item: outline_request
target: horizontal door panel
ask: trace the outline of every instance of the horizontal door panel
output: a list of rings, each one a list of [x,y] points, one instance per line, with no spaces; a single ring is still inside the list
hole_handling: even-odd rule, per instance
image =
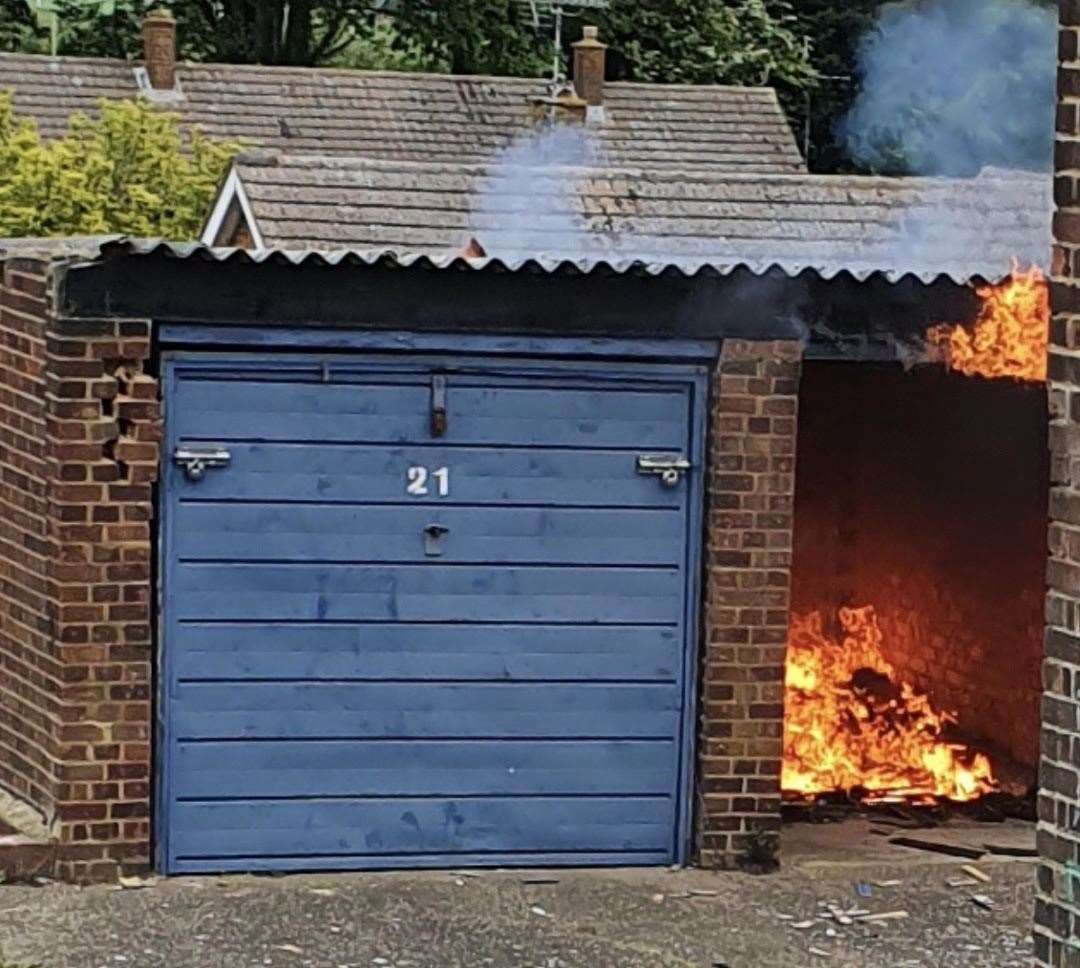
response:
[[[179,743],[174,754],[175,794],[180,799],[361,796],[376,794],[383,796],[554,795],[668,795],[675,787],[678,759],[674,741],[465,741],[345,741],[313,740],[248,743],[219,742]]]
[[[318,441],[395,442],[430,440],[431,389],[429,385],[398,386],[381,384],[315,384],[227,381],[181,381],[177,390],[176,431],[181,438]],[[509,387],[461,387],[449,382],[446,393],[447,429],[441,440],[447,444],[608,447],[679,447],[687,437],[688,395],[685,391],[654,392],[622,389],[594,390],[531,386]]]
[[[580,851],[661,850],[671,843],[674,808],[669,798],[602,798],[574,797],[537,799],[377,800],[345,801],[177,803],[174,808],[171,846],[178,856],[227,856],[246,855],[429,853],[484,851]]]
[[[181,505],[177,516],[176,547],[180,560],[229,559],[248,562],[286,560],[376,563],[425,560],[425,529],[434,526],[447,529],[437,542],[441,562],[533,563],[651,565],[679,567],[684,551],[684,516],[677,510],[653,512],[516,508],[374,507],[287,505],[229,505],[200,503]]]
[[[673,860],[672,845],[668,844],[661,850],[617,851],[505,851],[499,852],[391,853],[375,855],[332,854],[260,855],[220,857],[190,856],[170,858],[169,872],[175,874],[198,874],[240,872],[285,872],[380,870],[435,870],[466,867],[473,868],[550,868],[580,866],[628,867],[669,864]]]
[[[490,621],[673,623],[680,621],[682,604],[681,571],[658,569],[512,567],[496,568],[429,564],[388,566],[247,564],[243,565],[188,564],[177,566],[174,592],[177,619],[286,619],[315,620]]]
[[[210,471],[198,482],[188,482],[178,470],[172,477],[183,501],[300,501],[318,503],[394,503],[424,505],[470,504],[493,505],[681,507],[686,487],[665,488],[654,475],[640,475],[636,469],[636,452],[513,449],[479,450],[445,446],[418,447],[227,443],[231,458],[228,468]],[[407,492],[409,468],[422,467],[430,473],[446,467],[449,493],[440,496],[437,482],[429,478],[424,496]]]
[[[338,625],[314,623],[295,625],[183,623],[177,626],[171,644],[176,679],[248,679],[252,678],[454,680],[674,680],[681,674],[682,636],[678,629],[657,627],[540,626],[384,625]]]
[[[233,682],[229,683],[182,683],[174,686],[171,700],[176,737],[194,739],[318,737],[323,738],[563,738],[671,737],[676,732],[681,704],[680,691],[672,684],[393,683],[311,683]]]

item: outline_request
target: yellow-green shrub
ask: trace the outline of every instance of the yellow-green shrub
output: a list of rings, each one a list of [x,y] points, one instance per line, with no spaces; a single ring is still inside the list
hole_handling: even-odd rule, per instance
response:
[[[15,118],[10,94],[0,91],[0,236],[50,236],[112,233],[194,240],[208,211],[220,177],[238,145],[209,140],[196,129],[181,130],[178,118],[141,101],[102,101],[98,117],[72,116],[66,135],[54,141],[42,140],[34,122]]]

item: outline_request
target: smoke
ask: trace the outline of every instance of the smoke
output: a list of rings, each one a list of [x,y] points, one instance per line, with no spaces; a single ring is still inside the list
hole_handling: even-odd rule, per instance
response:
[[[518,137],[509,146],[495,154],[487,165],[484,179],[477,185],[469,221],[469,231],[488,255],[507,258],[549,256],[567,259],[654,260],[663,252],[674,262],[679,260],[671,239],[627,227],[626,212],[611,203],[608,179],[615,176],[600,139],[586,126],[552,122]]]
[[[601,144],[587,129],[577,126],[552,124],[521,135],[490,160],[484,182],[477,193],[470,219],[470,229],[489,255],[500,256],[551,254],[566,257],[593,254],[599,242],[588,229],[577,187],[576,170],[602,166],[604,161]]]
[[[855,162],[879,173],[970,176],[989,166],[1047,171],[1052,160],[1056,62],[1057,13],[1053,7],[1028,0],[909,0],[884,6],[874,29],[862,40],[858,53],[859,94],[848,116],[839,125],[838,136]]]

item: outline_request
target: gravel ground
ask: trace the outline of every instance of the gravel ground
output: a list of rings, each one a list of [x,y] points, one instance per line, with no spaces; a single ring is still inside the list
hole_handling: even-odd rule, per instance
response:
[[[0,948],[10,961],[40,964],[44,968],[188,968],[265,966],[335,968],[471,968],[475,966],[557,968],[755,968],[829,965],[903,968],[1028,965],[1033,873],[1028,862],[982,864],[993,880],[984,885],[950,888],[946,882],[961,875],[961,862],[925,863],[914,853],[914,860],[869,866],[847,863],[794,864],[768,877],[659,869],[551,872],[558,884],[523,884],[541,872],[430,873],[214,877],[161,880],[144,889],[76,888],[64,885],[0,888]],[[827,903],[879,912],[906,910],[907,919],[847,925],[818,916]],[[900,880],[896,886],[872,886],[869,899],[856,895],[855,883]],[[973,893],[989,896],[993,909],[985,910],[972,900]],[[812,927],[794,927],[814,918]]]

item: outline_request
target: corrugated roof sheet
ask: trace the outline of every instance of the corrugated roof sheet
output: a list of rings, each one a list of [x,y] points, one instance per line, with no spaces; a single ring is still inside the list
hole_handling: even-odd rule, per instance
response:
[[[636,168],[512,168],[504,165],[456,166],[290,155],[241,156],[235,163],[266,247],[293,258],[335,261],[364,252],[410,264],[424,257],[435,268],[458,263],[453,254],[475,237],[489,258],[467,261],[472,268],[551,271],[572,266],[573,271],[728,272],[741,267],[760,275],[775,267],[792,276],[809,270],[827,279],[846,272],[861,280],[878,272],[893,280],[910,274],[927,281],[943,276],[959,281],[1004,278],[1015,259],[1026,264],[1047,264],[1051,245],[1052,185],[1049,175],[988,171],[973,180],[809,175],[740,175],[701,170],[664,171]]]
[[[263,249],[258,251],[152,239],[133,239],[122,236],[103,236],[73,241],[69,239],[0,239],[0,256],[73,257],[90,263],[115,256],[154,257],[227,263],[336,267],[354,265],[425,269],[435,271],[461,271],[579,275],[599,273],[618,275],[669,275],[726,277],[742,271],[757,276],[784,275],[792,278],[806,274],[830,280],[844,275],[861,282],[878,277],[894,283],[910,277],[928,285],[944,279],[962,286],[972,281],[996,282],[1008,275],[1008,268],[987,275],[955,276],[942,272],[918,273],[791,264],[787,265],[767,260],[746,262],[702,263],[695,266],[659,261],[593,258],[563,259],[546,255],[505,260],[497,257],[467,258],[452,253],[432,254],[399,251],[392,248],[357,250]]]
[[[177,70],[184,99],[163,106],[212,137],[242,141],[247,147],[376,158],[401,161],[481,162],[531,128],[531,101],[548,93],[544,80],[241,65],[181,64]],[[611,83],[605,89],[606,121],[594,127],[606,157],[615,165],[681,166],[690,155],[697,165],[749,172],[806,170],[794,136],[772,88]],[[0,89],[13,89],[16,115],[35,118],[46,137],[61,135],[72,112],[94,113],[100,99],[134,98],[138,93],[132,63],[119,60],[0,54]]]

